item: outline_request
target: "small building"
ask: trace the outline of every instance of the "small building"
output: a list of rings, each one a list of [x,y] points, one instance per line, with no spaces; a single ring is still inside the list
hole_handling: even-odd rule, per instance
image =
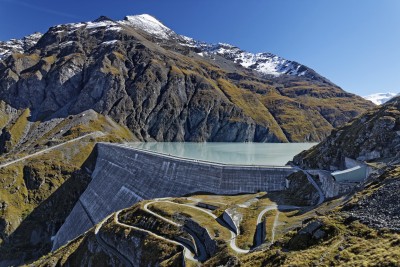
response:
[[[367,176],[368,172],[368,167],[364,165],[360,165],[344,170],[340,171],[336,171],[330,174],[335,178],[336,182],[361,182],[365,180]]]

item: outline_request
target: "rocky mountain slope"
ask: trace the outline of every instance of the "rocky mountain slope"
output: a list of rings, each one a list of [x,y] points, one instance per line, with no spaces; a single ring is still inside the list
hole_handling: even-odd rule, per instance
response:
[[[150,16],[127,16],[123,21],[113,21],[103,16],[92,22],[59,25],[51,28],[31,47],[24,48],[24,53],[14,53],[0,61],[0,98],[16,109],[30,108],[32,120],[43,120],[77,114],[89,109],[111,117],[117,122],[128,127],[139,140],[176,141],[230,141],[283,142],[320,141],[335,127],[342,125],[350,119],[372,107],[371,103],[343,90],[305,66],[270,54],[250,54],[228,44],[209,45],[177,34]]]
[[[12,39],[8,41],[0,41],[0,60],[9,56],[14,53],[23,53],[28,50],[35,45],[42,36],[42,34],[37,32],[35,33],[27,36],[21,39]]]
[[[400,168],[398,163],[393,166],[387,167],[383,169],[383,173],[365,186],[365,190],[358,193],[342,210],[349,214],[353,219],[357,219],[371,227],[378,229],[384,228],[393,230],[400,233],[400,198],[399,194],[400,186]]]
[[[396,97],[391,100],[382,106],[369,111],[344,126],[334,130],[327,139],[311,149],[303,152],[295,157],[293,162],[298,165],[307,168],[319,168],[329,170],[343,169],[345,157],[361,161],[390,163],[398,161],[400,149],[400,97]]]

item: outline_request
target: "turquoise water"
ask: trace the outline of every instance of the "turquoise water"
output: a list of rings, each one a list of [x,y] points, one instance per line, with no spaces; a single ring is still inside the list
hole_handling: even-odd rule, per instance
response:
[[[150,142],[146,143],[128,143],[128,145],[138,148],[190,159],[202,160],[228,164],[253,165],[275,165],[280,166],[284,165],[294,157],[297,154],[304,150],[308,149],[317,144],[315,143],[218,143],[202,143],[180,142]]]

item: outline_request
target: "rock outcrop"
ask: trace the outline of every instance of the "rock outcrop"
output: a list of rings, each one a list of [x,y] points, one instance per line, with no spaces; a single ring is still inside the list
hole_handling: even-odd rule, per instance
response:
[[[345,159],[349,158],[361,161],[384,161],[388,163],[392,161],[398,161],[400,149],[400,97],[396,97],[382,106],[374,109],[353,120],[344,126],[334,130],[330,136],[324,141],[309,150],[305,151],[294,157],[294,163],[305,168],[333,170],[343,169],[345,165]]]
[[[298,231],[294,237],[290,239],[287,245],[289,249],[293,250],[297,250],[304,249],[311,246],[322,242],[326,238],[328,237],[330,232],[334,231],[334,229],[327,230],[323,222],[316,220],[309,223],[304,227]]]

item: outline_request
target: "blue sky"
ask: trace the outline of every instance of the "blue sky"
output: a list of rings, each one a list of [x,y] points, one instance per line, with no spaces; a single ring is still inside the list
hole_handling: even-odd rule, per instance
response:
[[[241,0],[174,0],[116,0],[112,1],[98,0],[73,0],[65,1],[43,0],[0,0],[0,40],[7,40],[11,38],[18,38],[36,31],[45,32],[50,26],[63,23],[94,20],[101,15],[106,15],[114,19],[121,19],[126,15],[147,13],[155,16],[174,31],[203,41],[231,43],[251,52],[271,52],[281,56],[307,65],[348,91],[361,95],[365,95],[377,92],[400,92],[400,0],[394,0]]]

